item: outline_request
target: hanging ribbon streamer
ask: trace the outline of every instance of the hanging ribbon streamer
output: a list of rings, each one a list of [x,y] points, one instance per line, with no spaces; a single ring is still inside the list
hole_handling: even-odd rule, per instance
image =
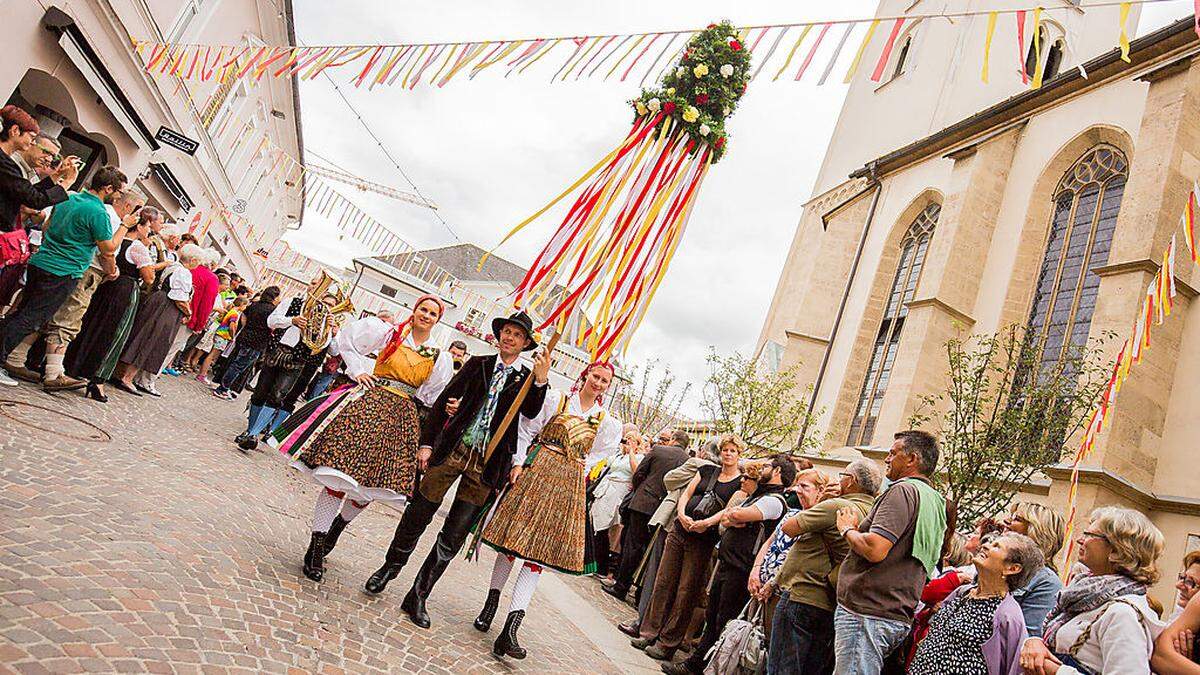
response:
[[[892,52],[897,38],[904,24],[904,19],[901,18],[896,20],[878,60],[875,68],[871,76],[872,81],[879,82]]]
[[[990,52],[997,21],[997,12],[991,12],[988,16],[984,46],[984,51],[981,78],[985,84],[989,81]]]
[[[1018,68],[1023,84],[1029,84],[1029,76],[1026,70],[1025,64],[1026,60],[1025,37],[1025,24],[1026,10],[1018,10],[1015,15],[1017,27],[1017,44]]]
[[[822,28],[804,61],[798,70],[794,79],[799,81],[812,61],[822,41],[830,28],[830,24],[825,24]]]
[[[1041,19],[1042,7],[1035,8],[1033,20],[1033,25],[1032,44],[1034,52],[1034,71],[1032,81],[1030,85],[1032,89],[1039,89],[1042,85],[1044,73],[1044,64],[1042,60]]]
[[[785,72],[790,65],[796,52],[804,41],[811,30],[812,26],[805,26],[790,50],[785,61],[772,79],[772,81],[778,80],[781,75]]]
[[[818,81],[818,85],[823,85],[834,68],[841,52],[850,35],[854,28],[854,24],[849,24],[846,28],[834,51],[829,60],[827,67]]]
[[[1128,19],[1131,7],[1131,2],[1123,2],[1120,6],[1119,16],[1120,28],[1119,42],[1122,60],[1126,62],[1130,62],[1129,54],[1130,46],[1130,42],[1128,34]]]
[[[866,50],[879,24],[879,19],[871,22],[865,35],[844,78],[843,83],[849,84],[856,72]]]

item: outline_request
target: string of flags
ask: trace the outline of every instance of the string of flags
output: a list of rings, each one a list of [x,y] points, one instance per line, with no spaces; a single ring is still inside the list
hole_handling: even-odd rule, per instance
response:
[[[257,82],[264,78],[295,77],[306,82],[326,72],[338,72],[356,87],[395,87],[411,90],[421,85],[442,87],[453,81],[471,80],[488,69],[504,70],[504,77],[524,74],[541,61],[552,82],[597,78],[624,82],[636,77],[640,86],[672,66],[689,41],[704,29],[690,29],[658,32],[449,42],[305,46],[295,45],[255,46],[250,45],[177,43],[132,39],[147,72],[200,82],[239,80]],[[1049,13],[1118,6],[1120,10],[1114,38],[1124,60],[1129,61],[1129,17],[1132,6],[1172,0],[1102,0],[1095,2],[1048,8],[1037,6],[1015,9],[944,12],[737,27],[740,40],[759,58],[750,80],[766,77],[799,81],[808,73],[823,44],[835,45],[821,56],[827,61],[816,82],[825,85],[849,44],[854,55],[841,81],[848,84],[862,69],[875,83],[882,80],[904,29],[926,19],[986,18],[981,79],[989,82],[993,58],[1011,60],[1012,55],[993,54],[993,39],[1002,17],[1013,17],[1016,37],[1015,69],[1024,84],[1036,89],[1044,83],[1044,55],[1052,46],[1043,43],[1042,23]],[[877,36],[884,42],[878,58],[863,69],[864,55]],[[1026,71],[1026,58],[1032,49],[1039,65],[1032,74]],[[835,27],[842,29],[837,41],[824,39]]]
[[[1068,496],[1069,510],[1066,527],[1067,561],[1071,558],[1081,464],[1094,450],[1098,436],[1110,425],[1118,394],[1134,368],[1142,361],[1146,350],[1150,348],[1153,327],[1161,325],[1172,312],[1177,291],[1175,281],[1175,261],[1177,253],[1177,237],[1181,234],[1193,263],[1200,264],[1200,252],[1197,248],[1196,220],[1200,198],[1200,184],[1194,182],[1180,217],[1180,233],[1173,233],[1154,277],[1148,284],[1129,336],[1118,351],[1109,379],[1088,419],[1078,448],[1073,459]],[[1064,581],[1070,565],[1063,565]]]

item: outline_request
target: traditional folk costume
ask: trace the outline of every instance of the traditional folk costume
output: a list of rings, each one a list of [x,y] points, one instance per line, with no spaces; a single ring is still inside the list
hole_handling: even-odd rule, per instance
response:
[[[417,476],[416,455],[420,435],[421,411],[434,402],[454,374],[451,354],[415,341],[408,321],[396,327],[373,316],[350,323],[336,338],[334,346],[354,378],[370,372],[377,378],[375,386],[346,387],[306,403],[274,431],[269,442],[292,458],[292,466],[304,472],[325,487],[315,506],[311,543],[305,557],[304,572],[309,578],[319,582],[323,575],[323,559],[334,547],[345,526],[374,500],[401,507],[412,494]],[[444,305],[434,296],[425,296],[413,306],[430,299],[438,304],[440,317]],[[368,355],[379,352],[378,361]]]
[[[281,303],[266,320],[270,330],[278,331],[261,356],[259,376],[250,401],[247,430],[234,439],[241,449],[248,450],[256,449],[260,435],[264,437],[287,417],[293,389],[305,386],[299,380],[307,367],[323,362],[340,315],[352,311],[353,307],[337,279],[323,271],[310,285],[305,296],[293,298],[289,304]],[[294,317],[303,317],[308,321],[302,330],[293,323]]]
[[[494,646],[494,654],[524,658],[525,652],[516,642],[516,631],[532,597],[544,566],[576,576],[595,569],[586,499],[586,476],[591,467],[618,451],[623,427],[619,419],[607,411],[599,400],[585,411],[577,393],[548,392],[541,412],[533,419],[523,420],[518,458],[527,467],[515,484],[502,493],[493,513],[482,530],[481,540],[497,551],[488,598],[474,627],[487,632],[497,609],[501,591],[517,558],[523,560],[510,603],[509,620]]]
[[[110,379],[132,329],[137,311],[140,280],[139,269],[155,264],[145,244],[136,239],[125,239],[116,255],[118,278],[102,282],[97,288],[82,320],[80,333],[71,342],[65,354],[66,371],[74,377],[87,380],[95,385]]]
[[[170,350],[182,325],[180,321],[184,315],[176,303],[190,303],[193,293],[192,273],[179,262],[173,262],[166,270],[161,288],[150,295],[137,312],[134,325],[119,360],[147,373],[157,374],[170,354]]]
[[[514,363],[506,366],[497,355],[470,358],[454,376],[433,405],[422,429],[420,446],[433,448],[428,467],[401,519],[387,553],[385,564],[366,582],[366,591],[380,594],[405,565],[452,484],[461,478],[451,508],[431,549],[401,606],[416,625],[427,629],[431,622],[424,606],[431,591],[465,541],[470,530],[494,494],[507,483],[518,447],[519,424],[512,424],[493,441],[493,437],[528,377],[533,377],[529,369]],[[542,409],[547,388],[546,383],[532,383],[518,410],[523,418],[536,417]],[[506,319],[494,319],[492,329],[497,338],[506,323],[520,327],[530,338],[527,350],[534,349],[532,319],[521,311]],[[451,417],[445,412],[448,399],[459,399],[458,411]]]

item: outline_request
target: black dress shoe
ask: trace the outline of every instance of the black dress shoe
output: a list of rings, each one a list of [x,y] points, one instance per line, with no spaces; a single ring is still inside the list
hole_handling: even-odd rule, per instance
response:
[[[636,638],[640,637],[640,625],[635,621],[631,622],[619,623],[617,627],[619,631],[631,637]]]
[[[96,383],[89,383],[85,393],[85,397],[103,403],[107,403],[109,399],[106,394],[105,395]]]
[[[496,589],[489,589],[485,604],[479,615],[475,620],[473,625],[475,629],[481,632],[488,632],[497,610],[500,598],[500,590]]]
[[[622,590],[612,587],[602,586],[602,591],[607,594],[623,602],[625,602],[628,590]]]
[[[132,386],[128,385],[123,381],[119,379],[111,380],[111,385],[125,392],[135,396],[143,396],[140,392]]]
[[[135,384],[134,387],[138,392],[155,397],[160,397],[163,395],[161,393],[152,389],[143,386],[139,384]]]
[[[423,629],[428,629],[431,624],[431,620],[425,608],[425,604],[424,599],[419,597],[416,593],[410,590],[402,602],[401,608],[409,617],[414,624]]]
[[[384,591],[388,583],[392,580],[399,574],[400,568],[394,568],[385,563],[385,565],[375,572],[368,580],[365,585],[365,591],[371,594],[378,594]]]

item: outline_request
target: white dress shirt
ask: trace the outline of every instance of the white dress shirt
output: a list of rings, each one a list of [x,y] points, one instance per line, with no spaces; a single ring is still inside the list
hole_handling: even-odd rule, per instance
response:
[[[617,417],[598,403],[594,403],[589,409],[583,410],[578,393],[570,396],[564,412],[584,419],[605,414],[598,425],[592,446],[585,459],[586,471],[590,469],[601,460],[617,451],[622,437],[623,423]],[[540,431],[558,412],[562,398],[565,394],[555,389],[548,389],[543,405],[537,416],[531,419],[520,415],[517,446],[514,458],[514,467],[523,465],[527,456],[529,446]]]
[[[377,360],[369,354],[377,354],[386,347],[395,329],[394,325],[373,316],[354,321],[343,328],[333,340],[330,353],[341,357],[346,367],[347,374],[353,377],[373,372]],[[416,389],[415,398],[430,407],[454,375],[453,356],[446,350],[439,350],[430,376]],[[416,343],[410,331],[401,343],[416,351],[422,346]]]

